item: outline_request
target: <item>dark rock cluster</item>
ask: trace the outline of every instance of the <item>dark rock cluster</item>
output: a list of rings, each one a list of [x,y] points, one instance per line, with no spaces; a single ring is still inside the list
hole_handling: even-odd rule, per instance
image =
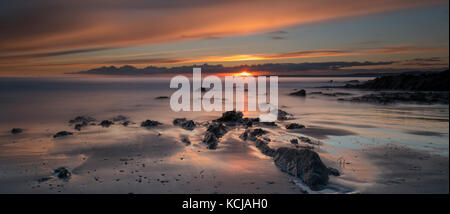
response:
[[[194,121],[192,120],[188,120],[185,118],[176,118],[175,120],[174,118],[173,125],[182,127],[182,128],[187,130],[191,130],[195,129],[196,125]]]
[[[154,127],[160,125],[161,125],[163,124],[157,121],[150,120],[146,120],[146,121],[141,122],[141,127],[144,127],[149,128]]]

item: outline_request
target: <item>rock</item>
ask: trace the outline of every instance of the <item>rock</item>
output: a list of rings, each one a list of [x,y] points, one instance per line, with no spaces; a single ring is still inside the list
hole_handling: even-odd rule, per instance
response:
[[[66,180],[70,179],[71,176],[71,172],[64,167],[60,167],[54,170],[55,177],[56,175],[59,179],[63,179]]]
[[[217,119],[217,121],[224,122],[240,122],[242,121],[243,113],[238,111],[239,112],[233,111],[228,111],[223,113],[221,118]]]
[[[187,130],[191,130],[195,129],[196,125],[194,121],[192,120],[186,120],[186,118],[176,118],[173,122],[173,124],[177,126],[181,126],[182,128]]]
[[[274,155],[274,159],[275,165],[283,171],[291,175],[298,177],[313,190],[319,190],[323,188],[327,184],[329,179],[328,174],[328,168],[324,165],[319,156],[316,152],[306,149],[298,149],[300,150],[289,148],[284,147],[277,149]]]
[[[111,121],[107,120],[104,120],[99,124],[103,127],[108,127],[112,125],[113,124],[115,124]]]
[[[219,138],[221,138],[227,131],[226,127],[221,123],[214,123],[209,125],[205,134],[205,136],[202,142],[208,145],[207,149],[216,149],[218,144]]]
[[[181,139],[182,142],[186,144],[186,146],[189,146],[191,143],[188,137],[186,136],[182,136]]]
[[[449,79],[449,70],[438,72],[432,72],[410,73],[405,73],[397,75],[385,76],[378,77],[374,80],[370,80],[364,83],[356,85],[348,84],[344,87],[351,88],[367,89],[376,90],[400,90],[423,91],[449,91],[448,83]]]
[[[293,115],[286,112],[282,110],[278,109],[278,115],[277,119],[280,120],[286,120],[293,119]]]
[[[161,125],[163,124],[157,121],[149,120],[145,120],[147,121],[143,121],[141,124],[141,127],[145,127],[149,128],[154,127],[160,125]]]
[[[286,124],[286,129],[301,129],[305,128],[305,126],[297,123],[291,123],[287,125]]]
[[[291,139],[290,142],[292,144],[298,144],[298,140],[296,139]]]
[[[319,145],[319,143],[317,142],[312,141],[311,139],[306,137],[300,136],[301,137],[297,137],[303,142],[309,144],[315,145]]]
[[[331,175],[336,176],[340,176],[340,172],[336,169],[331,167],[328,167],[328,174]]]
[[[169,97],[167,96],[159,96],[154,99],[160,99],[158,100],[165,99],[169,99]]]
[[[347,101],[356,102],[371,103],[387,105],[387,104],[404,103],[427,104],[448,104],[448,100],[449,96],[448,92],[383,92],[379,93],[374,93],[361,96],[357,97],[347,98],[348,99],[341,98],[337,100],[342,101]]]
[[[74,126],[74,130],[75,129],[79,131],[81,131],[81,128],[86,125],[82,124],[77,124]]]
[[[61,131],[59,132],[54,135],[53,134],[53,138],[61,137],[70,135],[74,135],[73,134],[72,132],[65,131]]]
[[[18,134],[23,132],[23,129],[19,128],[12,128],[11,131],[12,134]]]
[[[277,126],[275,122],[260,122],[260,124],[267,126]]]
[[[258,136],[261,136],[267,133],[268,132],[260,128],[255,128],[257,129],[248,129],[243,133],[240,136],[241,139],[245,140],[249,140],[254,141],[256,140]]]
[[[88,116],[78,116],[74,118],[75,119],[69,120],[70,125],[71,124],[78,123],[84,124],[88,124],[92,122],[96,121],[96,119]]]
[[[121,123],[123,126],[128,126],[130,123],[130,121],[125,121]]]
[[[255,145],[257,149],[258,148],[262,154],[272,157],[274,156],[275,152],[275,150],[269,147],[267,142],[266,142],[262,140],[258,139],[255,141]]]
[[[122,115],[118,115],[118,116],[112,118],[112,121],[115,122],[122,121],[126,121],[128,118],[127,117]]]
[[[306,91],[304,89],[300,89],[302,90],[299,90],[295,92],[288,94],[294,96],[298,96],[305,97],[306,95]]]
[[[218,139],[215,134],[211,132],[207,132],[203,140],[203,143],[207,144],[207,148],[210,149],[216,149],[218,144]]]
[[[210,125],[209,125],[207,129],[207,132],[211,132],[212,133],[218,138],[222,137],[227,131],[226,127],[221,123],[214,123]]]

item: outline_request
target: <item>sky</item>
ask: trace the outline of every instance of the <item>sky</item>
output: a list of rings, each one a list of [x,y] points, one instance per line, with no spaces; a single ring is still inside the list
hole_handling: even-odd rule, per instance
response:
[[[0,8],[0,77],[25,76],[59,76],[69,72],[76,72],[104,66],[119,66],[130,65],[140,68],[148,66],[160,66],[171,67],[206,63],[230,66],[245,64],[282,63],[359,62],[395,62],[391,63],[373,63],[369,66],[359,66],[353,69],[416,70],[433,70],[448,69],[449,47],[449,6],[446,0],[325,0],[303,1],[299,0],[255,1],[229,0],[225,1],[197,0],[186,1],[182,0],[161,1],[151,0],[93,0],[89,1],[71,0],[60,1],[40,0],[17,1],[13,0],[1,0]]]

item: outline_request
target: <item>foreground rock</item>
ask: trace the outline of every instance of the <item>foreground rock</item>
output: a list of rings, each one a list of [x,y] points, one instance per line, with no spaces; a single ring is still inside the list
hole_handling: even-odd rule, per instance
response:
[[[12,128],[11,131],[12,134],[18,134],[23,132],[24,130],[20,128]]]
[[[240,136],[241,139],[246,140],[256,141],[257,139],[257,137],[261,136],[267,133],[268,132],[260,128],[255,128],[257,129],[248,129],[243,133]]]
[[[448,104],[448,98],[449,100],[448,92],[383,92],[379,93],[368,94],[362,96],[343,99],[345,98],[337,99],[340,101],[361,102],[365,103],[386,104],[404,103],[427,104]]]
[[[306,91],[304,89],[300,89],[302,90],[299,90],[295,92],[288,94],[294,96],[298,96],[305,97],[306,95]]]
[[[157,121],[150,120],[146,120],[146,121],[141,122],[141,127],[144,127],[149,128],[154,127],[160,125],[161,125],[163,124]]]
[[[449,91],[448,80],[449,82],[449,70],[439,72],[423,72],[416,74],[403,74],[392,76],[387,76],[377,77],[376,79],[368,81],[362,84],[356,85],[351,85],[349,84],[344,87],[351,88],[367,89],[376,90],[400,90],[423,91]]]
[[[260,139],[258,139],[255,141],[255,145],[257,149],[258,148],[262,154],[272,157],[274,156],[275,152],[276,151],[268,146],[268,142],[265,141]]]
[[[194,121],[192,120],[188,120],[185,118],[176,118],[175,120],[174,118],[173,125],[182,127],[182,128],[187,130],[191,130],[195,129],[196,125]]]
[[[328,175],[329,171],[327,167],[324,165],[319,156],[316,152],[306,149],[298,149],[287,148],[283,147],[276,150],[274,156],[274,161],[276,166],[281,170],[299,178],[313,190],[318,190],[323,189],[323,187],[327,185],[329,179]]]
[[[73,135],[73,133],[71,132],[65,131],[61,131],[59,132],[54,135],[53,134],[53,138],[61,137],[66,136]]]
[[[66,180],[70,179],[71,175],[71,172],[67,169],[64,167],[60,167],[54,170],[54,172],[55,176],[59,178],[59,179],[63,179]]]
[[[206,144],[208,149],[216,149],[220,138],[224,135],[227,131],[226,127],[221,123],[214,123],[210,125],[209,125],[206,132],[203,142],[204,143]]]

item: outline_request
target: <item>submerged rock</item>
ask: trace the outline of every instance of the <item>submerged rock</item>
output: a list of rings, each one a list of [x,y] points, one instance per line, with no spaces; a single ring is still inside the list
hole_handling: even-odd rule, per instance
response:
[[[147,121],[143,121],[141,124],[141,127],[148,127],[146,128],[154,127],[160,125],[161,125],[163,124],[157,121],[149,120],[145,120]]]
[[[59,178],[59,179],[63,179],[66,180],[70,179],[71,175],[71,172],[67,169],[64,167],[60,167],[54,170],[54,172],[55,176]]]
[[[305,97],[306,95],[306,91],[303,89],[297,91],[296,92],[290,93],[290,95],[295,96],[300,96]]]
[[[99,124],[103,127],[108,127],[112,125],[113,124],[115,124],[111,121],[107,120],[104,120]]]
[[[70,135],[74,135],[73,134],[72,132],[65,131],[61,131],[59,132],[54,135],[53,134],[53,138],[61,137]]]
[[[319,190],[323,188],[327,184],[329,179],[328,175],[329,169],[324,165],[319,156],[316,152],[306,149],[298,149],[300,150],[289,148],[283,147],[278,149],[277,149],[274,155],[274,159],[275,165],[283,171],[291,175],[298,177],[313,190]]]
[[[191,130],[195,129],[196,125],[194,121],[192,120],[188,120],[185,118],[176,118],[175,120],[174,118],[173,124],[177,126],[181,126],[182,128],[187,130]]]
[[[305,126],[301,124],[295,123],[291,123],[287,125],[286,124],[286,129],[301,129],[305,128]]]
[[[23,132],[24,130],[20,128],[12,128],[11,131],[12,134],[18,134]]]

